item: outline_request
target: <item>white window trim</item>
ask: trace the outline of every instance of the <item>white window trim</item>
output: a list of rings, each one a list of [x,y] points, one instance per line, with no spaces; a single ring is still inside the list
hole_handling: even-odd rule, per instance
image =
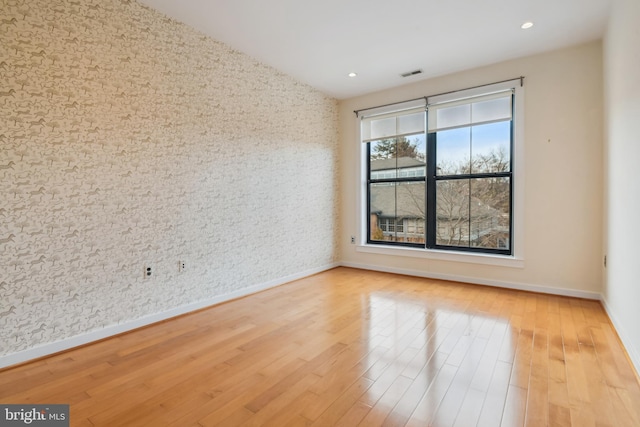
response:
[[[453,262],[479,264],[518,268],[525,268],[524,243],[524,226],[525,214],[524,210],[525,194],[525,180],[524,151],[525,147],[524,110],[524,88],[518,83],[514,88],[515,93],[514,118],[514,144],[512,156],[515,165],[513,176],[513,243],[513,255],[490,254],[471,252],[461,252],[376,244],[366,244],[367,229],[366,177],[365,146],[361,141],[359,125],[357,132],[359,141],[356,145],[357,157],[359,164],[359,182],[356,199],[358,216],[357,220],[356,247],[356,252],[416,258],[430,259]],[[393,111],[393,107],[389,107],[389,111]]]

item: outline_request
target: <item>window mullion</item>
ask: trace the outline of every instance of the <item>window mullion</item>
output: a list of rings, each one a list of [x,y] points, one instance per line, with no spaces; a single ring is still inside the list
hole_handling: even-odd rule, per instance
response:
[[[436,175],[435,178],[437,180],[459,180],[470,179],[493,178],[508,178],[512,176],[512,173],[509,171],[505,172],[485,173],[470,174],[448,175]]]
[[[398,183],[409,182],[422,182],[426,179],[423,177],[409,177],[407,178],[387,178],[373,179],[369,179],[370,184],[371,183],[393,183],[400,182]]]
[[[366,213],[367,233],[367,237],[366,239],[367,243],[371,243],[371,225],[371,181],[370,150],[370,144],[366,144],[366,161],[367,165],[366,172]]]
[[[436,207],[436,133],[427,134],[427,166],[426,177],[427,181],[426,190],[426,196],[425,200],[427,205],[426,210],[426,244],[427,248],[432,248],[435,246],[436,226],[436,216],[437,212]]]

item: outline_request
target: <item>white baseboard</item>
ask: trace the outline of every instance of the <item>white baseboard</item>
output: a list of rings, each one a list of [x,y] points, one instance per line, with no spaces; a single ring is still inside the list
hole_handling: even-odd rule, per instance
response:
[[[601,298],[601,302],[608,316],[612,323],[614,328],[620,339],[635,369],[637,374],[640,374],[640,354],[638,349],[634,348],[633,344],[630,339],[628,335],[622,325],[617,319],[610,308],[604,296]]]
[[[124,323],[111,326],[59,341],[46,344],[26,350],[6,355],[0,357],[0,369],[53,354],[129,331],[191,312],[252,294],[337,267],[340,263],[331,263],[323,266],[282,277],[226,294],[203,300],[158,313],[147,316]]]
[[[574,297],[595,300],[601,300],[601,293],[570,289],[551,287],[513,282],[506,282],[488,279],[456,275],[441,274],[416,270],[374,265],[345,262],[341,262],[340,265],[346,267],[392,273],[426,278],[460,282],[511,289],[557,295]]]

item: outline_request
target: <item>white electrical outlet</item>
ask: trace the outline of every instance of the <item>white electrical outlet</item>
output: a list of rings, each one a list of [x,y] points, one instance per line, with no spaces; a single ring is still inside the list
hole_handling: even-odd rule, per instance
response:
[[[178,271],[180,272],[184,272],[186,267],[186,262],[184,261],[178,261]]]

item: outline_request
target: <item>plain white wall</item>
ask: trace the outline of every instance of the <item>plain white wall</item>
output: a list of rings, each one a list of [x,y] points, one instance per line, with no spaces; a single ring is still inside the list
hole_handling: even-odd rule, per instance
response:
[[[341,202],[342,234],[340,243],[341,259],[345,264],[482,283],[571,294],[598,298],[602,285],[603,144],[602,45],[600,41],[519,59],[419,82],[380,92],[340,101],[341,147]],[[517,268],[375,254],[359,252],[349,241],[350,236],[358,234],[358,213],[357,190],[360,180],[358,168],[359,145],[358,138],[358,121],[352,111],[513,78],[525,75],[525,177],[523,226],[524,230],[524,268]]]
[[[604,44],[607,154],[605,159],[607,208],[605,230],[607,244],[608,264],[605,273],[604,302],[617,330],[638,370],[640,370],[640,311],[638,307],[640,300],[640,261],[639,257],[640,227],[640,179],[637,175],[640,156],[640,32],[640,2],[636,0],[615,0]]]

